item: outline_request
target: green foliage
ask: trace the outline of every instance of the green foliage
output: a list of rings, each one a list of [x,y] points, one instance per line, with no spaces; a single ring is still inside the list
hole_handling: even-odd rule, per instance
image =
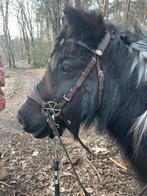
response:
[[[47,64],[49,55],[48,52],[41,50],[43,51],[35,51],[34,54],[31,55],[32,62],[31,63],[33,68],[36,68],[43,67]]]
[[[31,63],[32,67],[36,68],[43,67],[47,64],[50,53],[52,49],[53,43],[51,42],[48,43],[48,40],[46,39],[41,40],[37,38],[35,40],[35,46],[34,50],[35,51],[31,50]]]

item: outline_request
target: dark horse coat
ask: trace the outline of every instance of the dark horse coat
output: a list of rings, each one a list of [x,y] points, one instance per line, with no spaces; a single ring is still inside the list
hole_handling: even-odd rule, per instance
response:
[[[104,72],[105,80],[103,96],[101,106],[97,108],[98,80],[97,71],[95,67],[89,76],[70,102],[66,104],[62,112],[63,112],[62,120],[57,119],[60,126],[58,130],[61,135],[66,126],[76,138],[78,136],[79,128],[81,123],[85,123],[88,127],[95,118],[100,124],[102,129],[106,129],[111,136],[118,141],[125,154],[128,158],[136,171],[142,179],[147,182],[147,102],[147,38],[145,34],[141,32],[137,33],[133,33],[126,30],[122,30],[112,25],[105,24],[102,16],[93,11],[88,13],[83,11],[76,10],[72,8],[66,8],[64,11],[65,16],[64,21],[64,27],[56,41],[55,47],[52,56],[51,62],[44,77],[37,86],[40,96],[46,101],[55,99],[60,100],[67,91],[72,87],[88,64],[93,54],[88,50],[75,44],[71,44],[68,40],[81,41],[91,48],[96,49],[98,45],[105,35],[106,31],[111,32],[111,37],[110,42],[102,57],[100,59],[101,65]],[[39,138],[47,136],[53,137],[53,132],[49,129],[45,118],[41,113],[41,107],[39,105],[29,98],[19,111],[18,118],[26,131],[34,134],[34,136]]]

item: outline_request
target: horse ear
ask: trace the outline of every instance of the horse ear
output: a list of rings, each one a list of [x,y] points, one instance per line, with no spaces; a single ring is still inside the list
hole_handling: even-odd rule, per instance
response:
[[[70,34],[68,36],[74,37],[74,38],[78,39],[82,39],[82,41],[83,41],[91,47],[97,48],[96,47],[100,40],[104,37],[106,28],[103,19],[103,17],[95,11],[93,11],[85,12],[84,10],[80,9],[75,9],[71,7],[67,7],[64,9],[64,13],[66,21],[67,27],[69,26],[69,31],[66,31]]]
[[[77,29],[81,26],[79,25],[83,25],[85,23],[83,18],[82,15],[82,10],[78,10],[71,7],[66,7],[63,12],[64,12],[65,17],[68,23],[72,28],[73,30],[75,29]]]

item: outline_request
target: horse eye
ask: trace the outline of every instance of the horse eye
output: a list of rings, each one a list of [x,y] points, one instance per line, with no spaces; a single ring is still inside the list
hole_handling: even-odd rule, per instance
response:
[[[63,74],[68,75],[72,73],[73,71],[73,67],[72,69],[71,65],[70,65],[64,64],[66,65],[62,65],[62,67],[60,69]]]

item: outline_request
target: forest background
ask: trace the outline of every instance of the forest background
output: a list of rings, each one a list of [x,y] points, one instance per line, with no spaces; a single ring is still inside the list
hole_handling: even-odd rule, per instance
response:
[[[135,24],[140,24],[143,28],[147,26],[147,0],[0,0],[0,54],[1,54],[5,64],[8,64],[9,67],[16,68],[18,64],[15,62],[26,61],[31,67],[35,68],[46,65],[48,58],[53,46],[54,41],[56,37],[60,31],[62,24],[63,11],[64,7],[69,5],[73,6],[77,8],[83,8],[87,10],[94,9],[103,14],[106,20],[110,21],[117,25],[123,25],[132,30]]]

